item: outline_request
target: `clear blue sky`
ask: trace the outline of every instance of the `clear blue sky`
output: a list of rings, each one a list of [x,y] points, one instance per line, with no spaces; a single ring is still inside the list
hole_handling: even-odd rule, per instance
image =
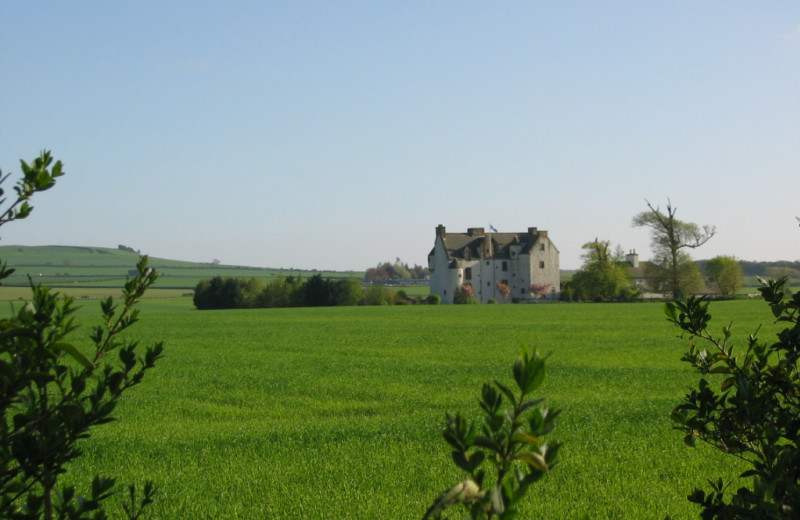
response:
[[[500,231],[548,230],[560,250],[562,269],[579,268],[582,244],[597,237],[650,258],[649,231],[631,227],[632,216],[646,208],[646,199],[663,207],[669,197],[683,221],[717,225],[718,235],[692,255],[697,259],[725,254],[748,260],[800,259],[800,88],[800,1],[506,2],[425,0],[404,2],[118,1],[55,2],[7,1],[0,6],[0,168],[19,174],[18,159],[31,159],[45,148],[64,161],[67,173],[56,188],[38,197],[31,219],[1,229],[2,244],[115,246],[125,244],[153,256],[254,266],[358,270],[398,257],[411,264],[426,264],[438,223],[453,231],[492,225]]]

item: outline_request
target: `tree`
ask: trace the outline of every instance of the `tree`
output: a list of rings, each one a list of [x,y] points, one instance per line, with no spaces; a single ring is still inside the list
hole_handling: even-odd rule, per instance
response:
[[[394,293],[382,285],[378,284],[371,285],[365,292],[364,297],[365,305],[371,306],[390,305],[394,303]]]
[[[361,279],[353,278],[346,278],[335,283],[333,291],[335,304],[339,306],[351,306],[358,305],[363,300],[364,296]]]
[[[314,274],[305,284],[305,305],[310,307],[327,306],[335,305],[335,303],[332,285],[328,279],[324,279],[320,274]]]
[[[203,310],[230,309],[244,308],[246,299],[244,282],[237,278],[216,276],[209,280],[200,281],[197,285],[194,292],[193,302],[198,309]]]
[[[421,279],[429,274],[429,270],[416,264],[412,267],[400,260],[400,258],[396,258],[395,263],[387,262],[381,262],[375,267],[368,268],[365,273],[364,280],[406,279]]]
[[[294,278],[288,279],[282,276],[279,276],[267,284],[264,288],[256,297],[256,306],[260,308],[282,308],[292,306],[293,298],[293,292],[299,290],[295,287]]]
[[[496,288],[504,300],[508,299],[511,292],[511,288],[509,287],[508,283],[502,280],[498,280],[496,283]]]
[[[124,393],[141,382],[145,374],[162,354],[163,346],[160,342],[147,348],[142,357],[137,341],[120,335],[138,320],[137,302],[156,279],[155,271],[147,267],[147,256],[142,256],[137,266],[137,275],[125,282],[121,308],[110,297],[101,303],[102,324],[93,328],[89,337],[92,347],[90,355],[69,337],[77,328],[73,321],[74,299],[62,296],[43,285],[31,283],[32,298],[10,317],[0,321],[0,518],[27,519],[107,519],[102,502],[116,492],[115,479],[97,476],[92,480],[90,497],[78,497],[73,486],[57,487],[70,466],[82,453],[80,441],[89,437],[93,428],[113,420],[112,413]],[[60,160],[53,165],[49,152],[44,152],[30,165],[21,160],[23,177],[14,188],[17,199],[0,214],[0,225],[27,217],[32,209],[28,201],[34,194],[51,188],[63,173]],[[143,507],[152,502],[154,486],[147,482],[142,500],[136,500],[135,486],[130,486],[130,503],[123,506],[128,519],[138,518]],[[3,262],[0,266],[0,280],[14,272]],[[0,183],[9,178],[0,176]]]
[[[551,290],[553,284],[547,283],[535,283],[531,284],[529,289],[531,294],[538,296],[540,298],[544,298]]]
[[[544,359],[535,352],[530,355],[524,347],[512,370],[519,394],[499,382],[483,385],[480,405],[485,415],[479,430],[475,421],[469,421],[459,413],[454,416],[447,414],[444,438],[452,448],[451,458],[463,474],[460,482],[440,495],[424,515],[424,520],[441,518],[442,512],[451,507],[461,507],[467,511],[467,518],[478,519],[511,518],[515,516],[515,510],[527,492],[530,486],[558,464],[557,456],[560,444],[547,442],[542,438],[553,430],[559,412],[549,410],[543,403],[543,399],[530,399],[531,394],[540,387],[546,377]]]
[[[698,265],[694,262],[688,254],[684,252],[679,252],[678,257],[677,282],[684,294],[689,294],[697,292],[701,290],[703,286],[703,282]],[[646,283],[649,289],[653,292],[671,294],[673,285],[672,273],[670,270],[668,260],[660,260],[648,262],[645,266],[644,270],[646,278]]]
[[[474,297],[474,293],[472,285],[467,283],[456,288],[453,298],[453,304],[477,304],[478,300]]]
[[[657,268],[652,274],[673,298],[678,298],[690,292],[686,285],[687,281],[686,272],[682,270],[687,262],[692,261],[683,249],[693,249],[699,247],[705,243],[715,234],[716,230],[714,226],[704,226],[701,230],[696,224],[683,222],[675,218],[677,208],[673,208],[668,199],[666,214],[646,200],[649,210],[640,213],[633,218],[633,225],[639,227],[648,227],[651,231],[651,242],[654,258],[650,263]]]
[[[783,277],[789,278],[796,279],[800,278],[800,269],[794,268],[787,266],[770,266],[765,269],[765,273],[767,277],[773,279],[777,279]]]
[[[711,284],[720,293],[724,295],[735,294],[738,289],[742,286],[743,280],[742,269],[737,259],[731,256],[718,256],[706,262],[705,272]]]
[[[683,431],[685,444],[693,447],[698,440],[746,463],[750,467],[739,476],[747,483],[731,494],[724,480],[710,481],[710,493],[696,488],[688,500],[702,506],[702,519],[794,519],[800,517],[800,383],[800,292],[787,299],[785,278],[777,281],[768,280],[760,290],[777,322],[787,325],[778,333],[776,342],[763,342],[753,333],[748,336],[744,348],[734,350],[731,340],[732,326],[723,327],[721,338],[709,332],[710,316],[708,309],[709,303],[701,298],[691,297],[686,300],[668,303],[665,308],[668,319],[689,336],[689,348],[681,359],[693,366],[702,376],[696,388],[692,388],[671,416],[677,428]]]
[[[623,252],[619,247],[612,254],[609,241],[600,241],[596,239],[592,242],[588,242],[582,246],[584,263],[582,267],[572,278],[572,290],[577,298],[582,299],[605,301],[628,299],[634,291],[631,287],[631,281],[626,269]]]

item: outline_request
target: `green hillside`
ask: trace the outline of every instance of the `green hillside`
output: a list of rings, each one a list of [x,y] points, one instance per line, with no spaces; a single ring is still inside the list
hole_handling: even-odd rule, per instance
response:
[[[28,276],[54,287],[85,287],[94,288],[121,287],[126,275],[135,267],[139,257],[137,253],[117,249],[96,247],[52,246],[23,246],[9,245],[0,247],[0,260],[17,270],[3,282],[6,287],[28,286]],[[159,276],[155,288],[193,289],[199,281],[217,276],[254,277],[266,282],[280,275],[309,277],[318,273],[331,278],[362,277],[364,272],[325,272],[209,264],[150,257],[149,265],[157,269]]]

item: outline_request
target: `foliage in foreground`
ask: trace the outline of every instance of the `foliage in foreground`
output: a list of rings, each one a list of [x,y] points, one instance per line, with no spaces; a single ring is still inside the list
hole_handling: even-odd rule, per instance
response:
[[[689,496],[689,500],[700,505],[703,519],[787,519],[800,517],[800,375],[797,368],[800,355],[800,292],[786,299],[786,278],[777,281],[769,280],[760,290],[777,322],[787,324],[773,343],[760,341],[755,334],[749,335],[746,348],[739,353],[730,343],[731,326],[724,327],[720,338],[707,330],[711,317],[708,311],[708,301],[692,297],[685,301],[665,304],[668,319],[689,335],[689,348],[682,359],[694,366],[702,376],[697,387],[686,395],[684,403],[673,410],[672,419],[685,434],[684,441],[693,447],[697,439],[746,462],[749,468],[739,476],[749,481],[732,494],[726,492],[732,483],[723,480],[711,481],[709,492],[697,489]],[[710,346],[710,350],[697,345],[698,340]]]
[[[513,367],[513,376],[520,392],[517,396],[512,390],[497,381],[483,386],[480,405],[484,413],[484,419],[479,432],[475,421],[468,421],[459,412],[454,416],[447,414],[444,438],[453,449],[452,460],[464,473],[460,482],[440,495],[424,515],[424,519],[438,519],[447,508],[460,505],[467,510],[469,518],[506,519],[516,516],[516,509],[529,487],[557,464],[558,443],[549,444],[541,438],[552,431],[558,411],[550,411],[543,403],[543,399],[530,399],[530,394],[540,387],[545,377],[544,359],[535,352],[531,355],[525,348]],[[504,398],[508,398],[508,406],[504,402]]]
[[[95,349],[89,356],[66,338],[76,329],[72,316],[77,309],[72,298],[62,298],[45,286],[31,283],[32,299],[12,316],[0,322],[0,518],[19,519],[107,519],[102,502],[114,494],[116,486],[113,478],[94,476],[89,497],[78,496],[73,485],[57,487],[69,464],[83,454],[77,442],[88,437],[92,427],[112,421],[114,408],[124,392],[139,383],[162,353],[161,343],[147,349],[144,357],[137,358],[137,342],[120,339],[119,334],[137,321],[139,313],[133,307],[156,278],[156,273],[147,267],[147,257],[142,257],[137,267],[138,276],[127,280],[123,292],[123,305],[120,309],[111,298],[102,303],[103,324],[94,328],[90,337]],[[63,173],[60,160],[49,169],[53,159],[44,151],[31,165],[21,162],[23,177],[14,188],[17,198],[0,216],[0,225],[27,217],[32,209],[28,201],[36,192],[48,190]],[[129,486],[130,500],[122,506],[129,519],[139,518],[144,507],[152,502],[155,487],[147,482],[142,498],[137,498],[135,485]],[[0,267],[0,280],[8,277],[13,271],[4,262]],[[119,360],[113,363],[111,354],[116,351]]]

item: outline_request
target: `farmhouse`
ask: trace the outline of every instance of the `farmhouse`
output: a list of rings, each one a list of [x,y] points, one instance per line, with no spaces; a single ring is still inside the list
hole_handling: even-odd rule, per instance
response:
[[[484,304],[493,298],[499,302],[522,302],[557,297],[560,287],[559,251],[548,237],[548,232],[539,230],[535,227],[528,228],[527,232],[485,233],[484,228],[469,228],[466,233],[447,233],[443,224],[436,227],[435,244],[428,257],[432,294],[438,294],[444,303],[452,303],[455,292],[465,285],[471,286],[474,298]]]

